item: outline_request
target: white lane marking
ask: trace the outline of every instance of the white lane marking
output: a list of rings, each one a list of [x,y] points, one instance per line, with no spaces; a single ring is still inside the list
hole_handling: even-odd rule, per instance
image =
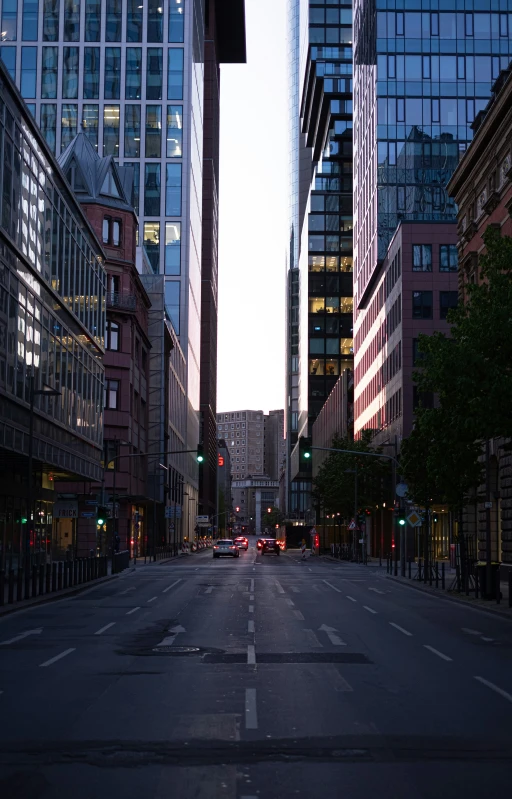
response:
[[[312,570],[309,566],[308,569],[311,573],[312,571]]]
[[[151,598],[148,601],[148,603],[150,603],[156,600],[158,598],[155,596]]]
[[[286,604],[287,604],[291,607],[295,606],[294,605],[294,603],[291,599],[287,598],[285,600]]]
[[[255,646],[253,645],[248,645],[247,650],[247,663],[250,665],[255,665],[256,663],[256,659]]]
[[[99,630],[95,632],[95,635],[100,635],[104,632],[111,627],[115,625],[115,622],[112,622],[99,629]]]
[[[134,586],[127,588],[124,591],[120,592],[119,596],[127,594],[128,592],[136,590],[136,587]]]
[[[165,638],[157,644],[157,647],[172,646],[178,634],[186,632],[185,627],[178,625],[168,630],[172,635]]]
[[[341,590],[336,587],[326,580],[323,580],[323,582],[334,590],[339,593],[342,593]]]
[[[377,614],[377,611],[376,611],[368,606],[363,606],[363,608],[367,610],[369,612],[373,614]]]
[[[464,632],[471,635],[482,635],[482,633],[476,630],[469,628],[464,628],[463,626],[462,631]]]
[[[331,643],[336,646],[346,646],[346,644],[337,634],[337,629],[328,626],[324,624],[318,629],[326,633]]]
[[[134,613],[140,609],[140,606],[137,606],[126,613],[125,615],[130,615]]]
[[[357,602],[357,600],[351,596],[347,595],[346,594],[346,598],[351,601],[355,603]]]
[[[38,628],[36,629],[30,630],[20,634],[12,638],[7,640],[0,643],[0,646],[4,646],[12,644],[24,639],[25,638],[32,635],[37,635],[41,634],[43,628]]]
[[[373,587],[369,587],[368,590],[383,595],[384,593],[384,592],[378,589]]]
[[[486,642],[492,642],[495,640],[492,638],[482,636],[482,640]]]
[[[256,688],[247,688],[245,696],[245,725],[246,729],[257,729],[258,725],[256,699]]]
[[[451,658],[434,648],[429,645],[424,645],[424,647],[442,659],[446,661],[452,661],[452,658]]]
[[[323,645],[317,637],[313,630],[309,629],[304,629],[303,631],[308,641],[312,646],[316,647],[323,648]]]
[[[511,702],[512,702],[512,695],[489,681],[479,676],[474,676],[474,679],[485,685],[489,688],[494,691],[501,696]]]
[[[253,577],[250,581],[250,593],[254,592],[254,580]]]
[[[205,590],[205,594],[211,594],[214,586],[210,586]]]
[[[164,589],[162,593],[165,593],[170,590],[176,585],[183,580],[180,578],[166,588]]]
[[[279,593],[283,594],[285,592],[283,588],[280,583],[279,583],[276,579],[275,584]]]
[[[58,661],[63,658],[75,651],[76,651],[76,648],[69,648],[58,655],[38,665],[41,667],[47,667]]]
[[[404,629],[404,628],[393,622],[389,622],[389,624],[402,633],[407,636],[412,636],[412,633]]]
[[[295,586],[292,586],[291,588],[292,592],[296,593],[300,593],[300,589]]]
[[[250,602],[251,601],[254,601],[254,596],[252,593],[249,597]]]
[[[248,613],[249,611],[249,613],[253,613],[254,611],[254,607],[253,605],[249,605]]]
[[[248,632],[250,633],[254,633],[255,631],[254,621],[253,620],[249,620],[248,623]]]
[[[297,618],[299,620],[304,620],[304,616],[303,615],[300,611],[296,610],[294,610],[293,613],[296,619]]]
[[[335,675],[334,679],[330,683],[334,688],[335,692],[353,692],[353,688],[341,675],[336,669],[335,671]]]

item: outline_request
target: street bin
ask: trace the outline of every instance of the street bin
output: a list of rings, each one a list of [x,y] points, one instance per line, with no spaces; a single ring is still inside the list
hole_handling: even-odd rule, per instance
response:
[[[479,562],[476,566],[478,581],[480,595],[483,599],[494,600],[496,599],[496,591],[499,590],[499,573],[500,563],[491,563],[491,585],[487,587],[487,566],[485,563]]]

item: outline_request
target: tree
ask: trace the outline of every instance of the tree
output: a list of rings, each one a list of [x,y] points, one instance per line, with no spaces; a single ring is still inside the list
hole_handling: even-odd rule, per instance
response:
[[[262,523],[264,527],[275,529],[275,527],[283,522],[285,518],[284,514],[276,507],[272,506],[269,512],[264,513],[262,517]]]

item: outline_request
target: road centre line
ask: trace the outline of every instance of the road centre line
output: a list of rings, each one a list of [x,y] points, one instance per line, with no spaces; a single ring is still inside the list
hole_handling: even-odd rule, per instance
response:
[[[116,624],[116,622],[111,622],[98,630],[93,634],[98,635],[100,635],[108,629]]]
[[[435,654],[442,659],[446,661],[452,661],[452,658],[451,658],[434,648],[429,645],[424,645],[424,648],[428,649],[430,651]]]
[[[276,579],[275,584],[279,593],[283,594],[285,592],[283,588],[280,583],[279,583]]]
[[[176,585],[183,580],[180,578],[166,588],[164,589],[162,593],[165,593],[170,590]]]
[[[150,603],[156,600],[158,598],[155,596],[151,598],[146,602]]]
[[[254,607],[253,605],[249,605],[248,613],[249,611],[249,613],[253,613],[254,611]]]
[[[309,566],[308,569],[311,573],[312,571],[312,570]]]
[[[253,577],[250,581],[250,593],[253,593],[254,591],[254,579]]]
[[[248,623],[248,633],[254,633],[255,631],[254,621],[253,620],[249,620]]]
[[[479,676],[474,676],[474,679],[478,681],[512,703],[512,695],[497,686],[491,682]]]
[[[389,624],[402,633],[407,636],[412,636],[412,633],[411,633],[403,628],[397,624],[393,622],[389,622]]]
[[[256,659],[255,646],[250,644],[249,644],[247,648],[247,664],[251,665],[255,665],[256,663]]]
[[[256,688],[247,688],[245,698],[245,725],[246,729],[257,729],[258,725],[256,699]]]
[[[357,600],[351,596],[347,595],[346,594],[346,598],[351,601],[355,603],[357,602]]]
[[[136,606],[138,607],[133,608],[124,615],[130,615],[134,613],[140,609],[140,606]]]
[[[297,618],[299,620],[304,620],[304,616],[303,615],[300,611],[296,610],[294,610],[293,613],[296,619]]]
[[[291,607],[295,606],[294,605],[294,603],[291,599],[287,598],[286,597],[285,602]]]
[[[300,589],[297,587],[296,586],[292,586],[291,588],[292,592],[296,593],[300,593]]]
[[[77,650],[75,648],[71,648],[64,651],[58,655],[40,664],[39,663],[39,667],[47,667],[58,661],[68,655]]]
[[[254,601],[254,596],[252,593],[249,597],[250,602],[251,601]]]
[[[363,606],[363,608],[367,610],[369,612],[373,614],[377,614],[377,611],[376,611],[368,606]]]
[[[341,590],[336,587],[326,580],[323,580],[323,582],[334,590],[339,593],[342,593]]]
[[[124,591],[120,592],[119,596],[127,594],[128,592],[136,590],[136,588],[137,587],[133,586],[125,589]]]

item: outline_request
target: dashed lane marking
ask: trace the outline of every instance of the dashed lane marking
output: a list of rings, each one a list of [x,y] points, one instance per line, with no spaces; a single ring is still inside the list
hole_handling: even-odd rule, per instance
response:
[[[98,630],[98,631],[95,632],[95,635],[100,635],[108,629],[115,625],[115,622],[111,622]]]
[[[254,621],[253,620],[249,620],[248,623],[248,632],[250,633],[254,633],[255,631]]]
[[[365,606],[364,604],[363,608],[369,612],[376,615],[377,613],[378,612],[368,606]]]
[[[340,589],[333,585],[329,582],[327,580],[323,580],[323,582],[334,590],[339,593],[342,593]]]
[[[73,652],[76,651],[76,648],[69,648],[58,655],[40,664],[39,663],[40,667],[46,667],[50,666]]]
[[[412,636],[412,633],[404,629],[404,628],[393,622],[389,622],[390,625],[402,633],[407,636]]]
[[[157,598],[157,596],[155,596],[151,598],[146,602],[150,603],[156,600]]]
[[[245,696],[245,725],[246,729],[257,729],[258,727],[256,696],[256,688],[247,688]]]
[[[249,613],[253,613],[254,611],[254,607],[253,605],[249,605],[248,613],[249,611]]]
[[[355,603],[357,602],[357,600],[351,596],[347,595],[346,594],[346,598],[351,601]]]
[[[438,650],[429,645],[424,645],[424,647],[436,655],[443,660],[451,662],[452,658],[444,654]]]
[[[282,594],[286,592],[284,590],[280,583],[276,580],[275,583],[278,593]]]
[[[304,620],[304,616],[303,615],[300,611],[296,610],[294,610],[293,613],[296,619],[297,618],[299,620]]]
[[[124,615],[131,615],[140,609],[140,606],[136,606],[138,607],[133,608]]]
[[[166,588],[164,589],[162,593],[165,593],[172,589],[172,588],[180,582],[182,581],[182,578],[180,578]]]
[[[291,599],[287,598],[285,600],[286,604],[287,604],[291,607],[295,606],[294,605],[294,603]]]
[[[494,684],[486,679],[479,676],[474,676],[474,679],[478,681],[492,690],[498,694],[502,697],[512,703],[512,695]]]
[[[253,645],[248,645],[247,650],[247,664],[251,665],[255,665],[256,663],[256,659],[255,646]]]

